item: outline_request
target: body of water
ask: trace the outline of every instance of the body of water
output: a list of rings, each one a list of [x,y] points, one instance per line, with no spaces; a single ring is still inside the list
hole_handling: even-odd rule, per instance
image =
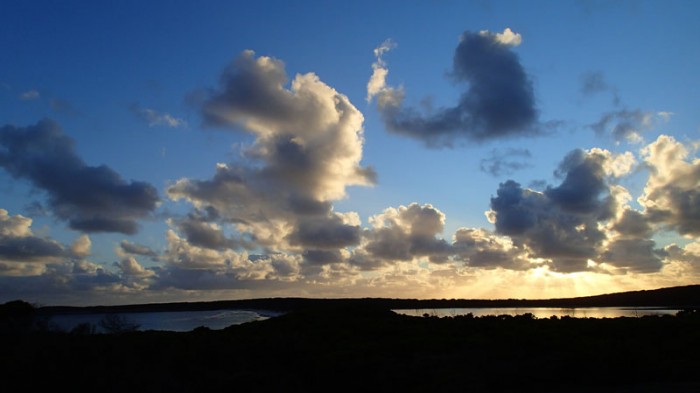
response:
[[[564,308],[535,307],[531,308],[459,308],[437,309],[422,309],[392,310],[399,314],[413,316],[423,316],[426,314],[430,316],[443,317],[451,317],[470,314],[476,317],[492,315],[508,315],[515,316],[529,313],[534,315],[537,318],[548,318],[552,316],[562,317],[565,316],[579,318],[606,318],[629,317],[637,317],[655,315],[673,315],[682,310],[674,309],[646,308],[646,307],[635,308],[617,307],[595,307],[573,308]]]
[[[118,315],[128,322],[139,326],[138,330],[157,330],[181,332],[191,331],[198,327],[205,327],[216,330],[225,328],[229,326],[255,321],[264,320],[278,315],[270,312],[243,310],[210,310],[208,311],[145,312],[133,313],[119,313]],[[425,315],[440,317],[452,317],[470,314],[476,317],[492,315],[508,315],[515,316],[529,313],[538,318],[560,317],[591,318],[639,317],[651,315],[675,315],[679,309],[602,307],[596,308],[558,308],[534,307],[532,308],[456,308],[434,309],[414,309],[392,310],[398,314],[421,317]],[[49,324],[58,329],[65,331],[69,331],[81,324],[89,323],[95,326],[100,333],[100,321],[108,314],[102,313],[95,314],[57,314],[50,317]]]
[[[216,330],[243,323],[267,319],[275,314],[271,313],[245,310],[212,310],[208,311],[149,312],[129,313],[117,313],[127,322],[139,325],[139,330],[158,330],[182,332],[189,331],[201,326]],[[80,324],[88,323],[93,325],[100,331],[99,323],[108,314],[58,314],[50,317],[49,321],[50,325],[61,330],[69,331]]]

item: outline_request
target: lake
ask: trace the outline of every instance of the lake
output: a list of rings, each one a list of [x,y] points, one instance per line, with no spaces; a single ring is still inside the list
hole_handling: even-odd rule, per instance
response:
[[[190,331],[201,326],[216,330],[248,322],[268,319],[276,314],[268,312],[243,310],[211,310],[207,311],[148,312],[128,313],[117,313],[128,322],[140,325],[139,330],[158,330],[182,332]],[[52,315],[49,320],[50,325],[64,331],[69,331],[78,325],[84,323],[94,324],[100,332],[99,323],[107,314],[60,314]]]
[[[210,310],[203,311],[149,312],[127,313],[119,313],[126,321],[139,325],[139,330],[157,330],[181,332],[191,331],[198,327],[205,327],[215,330],[223,329],[229,326],[271,318],[280,314],[263,311],[239,310]],[[399,314],[420,317],[426,315],[438,317],[450,317],[471,314],[476,317],[491,315],[509,315],[513,316],[531,313],[537,318],[561,317],[566,316],[578,318],[599,318],[638,317],[652,315],[675,315],[679,309],[603,307],[577,308],[558,308],[534,307],[532,308],[464,308],[391,310]],[[69,331],[80,324],[87,323],[93,324],[100,332],[99,323],[107,314],[99,313],[97,314],[58,314],[51,316],[49,321],[50,325],[64,331]]]
[[[529,313],[533,314],[537,318],[548,318],[552,316],[563,317],[565,316],[579,318],[607,318],[675,315],[680,309],[668,309],[645,307],[632,308],[626,307],[593,307],[571,308],[539,307],[531,308],[464,308],[392,310],[399,314],[413,316],[423,316],[427,313],[429,316],[444,317],[450,317],[471,314],[476,317],[491,315],[509,315],[513,316]]]

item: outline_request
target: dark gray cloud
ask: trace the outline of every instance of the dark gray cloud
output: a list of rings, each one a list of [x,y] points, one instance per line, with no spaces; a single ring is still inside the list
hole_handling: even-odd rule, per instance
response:
[[[191,213],[182,219],[174,220],[176,227],[185,237],[190,244],[194,246],[217,250],[226,249],[236,249],[248,246],[247,242],[240,238],[235,238],[227,237],[222,228],[217,224],[210,222],[210,218],[195,213]]]
[[[695,188],[686,188],[682,186],[669,186],[667,192],[669,201],[679,214],[672,217],[666,216],[671,210],[657,209],[649,209],[649,215],[657,215],[661,218],[660,221],[667,221],[672,228],[676,229],[679,233],[687,235],[700,235],[700,189],[696,187],[700,186],[700,181],[695,180]],[[700,170],[695,170],[695,179],[700,179]]]
[[[36,187],[47,192],[49,207],[55,216],[68,222],[71,228],[87,232],[118,232],[129,234],[137,232],[138,226],[137,221],[151,214],[157,206],[159,200],[156,189],[148,183],[135,181],[126,182],[118,173],[106,166],[89,166],[75,153],[72,139],[63,133],[59,125],[50,120],[43,120],[35,125],[26,127],[17,127],[9,125],[0,128],[0,166],[15,178],[27,179]]]
[[[565,211],[584,214],[592,214],[601,219],[605,219],[611,216],[614,205],[612,199],[604,197],[608,190],[605,171],[603,164],[608,158],[600,154],[588,153],[578,149],[571,152],[565,157],[556,173],[565,178],[558,187],[547,187],[544,193],[550,200]]]
[[[520,148],[510,148],[505,150],[493,149],[491,152],[489,157],[485,158],[480,161],[480,170],[483,172],[488,173],[494,176],[512,175],[515,171],[533,166],[528,161],[532,156],[528,149]]]
[[[664,201],[664,204],[659,204],[647,203],[647,207],[646,214],[650,222],[661,223],[670,229],[675,230],[684,235],[689,235],[696,236],[700,234],[700,191],[697,187],[700,185],[700,180],[693,180],[695,184],[689,187],[686,184],[669,182],[650,191],[645,201],[649,201],[653,199]],[[696,171],[695,178],[700,179],[700,171]]]
[[[549,187],[542,193],[523,188],[513,180],[500,184],[496,197],[491,199],[491,219],[494,223],[498,234],[510,236],[518,247],[526,246],[532,253],[532,257],[548,258],[552,260],[552,266],[555,270],[566,271],[586,270],[588,259],[596,258],[606,234],[597,224],[611,218],[616,206],[610,194],[603,165],[608,157],[598,152],[586,152],[575,150],[566,156],[557,172],[564,179],[558,187]]]
[[[377,90],[378,106],[387,127],[391,131],[419,139],[432,147],[449,146],[458,140],[483,141],[507,137],[535,135],[539,133],[538,117],[532,83],[523,68],[517,55],[511,48],[520,41],[503,39],[506,33],[470,32],[463,33],[455,51],[451,76],[455,83],[468,86],[456,106],[438,109],[427,113],[423,111],[403,104],[403,90],[384,87]],[[515,36],[508,30],[511,38]]]
[[[132,255],[137,255],[149,257],[152,259],[158,259],[158,253],[147,246],[131,242],[124,240],[119,245],[121,252]]]
[[[62,257],[66,255],[65,251],[62,245],[53,240],[34,236],[12,237],[4,236],[0,236],[0,260],[15,262],[44,262]]]
[[[444,214],[430,205],[420,205],[414,203],[406,207],[402,206],[398,209],[386,209],[384,213],[372,218],[375,227],[364,231],[364,236],[367,240],[364,250],[374,257],[386,260],[403,261],[409,261],[416,257],[428,256],[432,262],[446,262],[451,252],[451,247],[445,240],[435,237],[443,231],[444,223]]]
[[[594,148],[589,151],[575,150],[566,155],[555,174],[563,181],[557,186],[547,186],[543,193],[523,188],[517,183],[511,180],[501,184],[495,197],[491,199],[491,210],[488,214],[490,221],[495,224],[497,234],[509,236],[513,244],[505,249],[513,253],[513,248],[527,253],[528,258],[543,258],[551,261],[550,269],[565,272],[590,270],[589,260],[623,271],[644,272],[657,272],[663,267],[663,252],[655,248],[655,243],[652,239],[653,229],[650,224],[651,217],[647,213],[634,210],[626,206],[626,189],[610,183],[611,179],[629,173],[634,163],[633,157],[628,153],[617,155],[601,149]],[[499,247],[481,247],[491,252],[484,255],[485,261],[497,265],[506,259],[499,260]],[[473,239],[466,251],[479,249]],[[533,266],[525,264],[515,264],[517,266]],[[481,234],[480,239],[489,238]]]
[[[620,236],[627,238],[649,238],[653,233],[652,227],[649,223],[649,218],[641,212],[627,208],[620,217],[614,224],[612,227]]]
[[[303,253],[304,260],[308,263],[312,265],[325,265],[327,264],[343,262],[344,258],[339,250],[313,249],[305,250]]]
[[[494,223],[496,228],[497,233],[509,236],[514,236],[521,235],[537,224],[536,208],[539,204],[540,196],[532,197],[532,195],[541,195],[522,188],[519,183],[509,180],[500,184],[495,198],[491,198],[490,204],[492,211],[496,214]]]
[[[664,256],[663,250],[655,249],[655,243],[652,239],[634,238],[622,238],[613,241],[607,245],[606,249],[601,256],[600,260],[616,267],[630,270],[636,272],[641,272],[646,273],[659,271],[663,265],[662,257]]]
[[[353,225],[347,224],[340,216],[328,216],[330,217],[307,218],[299,221],[296,228],[288,237],[290,244],[317,249],[338,249],[357,245],[360,241],[361,235],[361,230],[359,225]]]

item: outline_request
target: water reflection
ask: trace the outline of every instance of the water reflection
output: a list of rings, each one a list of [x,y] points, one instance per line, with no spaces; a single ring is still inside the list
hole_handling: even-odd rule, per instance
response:
[[[190,331],[201,326],[216,330],[243,323],[266,319],[274,315],[270,313],[244,310],[214,310],[210,311],[194,311],[160,312],[120,313],[119,315],[129,322],[139,325],[139,330],[160,330],[181,332]],[[80,324],[88,323],[93,325],[100,331],[99,324],[106,314],[59,314],[50,317],[50,324],[61,330],[69,331]]]
[[[458,308],[436,309],[422,309],[392,310],[399,314],[413,316],[422,316],[449,317],[471,314],[475,317],[491,315],[521,315],[529,313],[538,318],[561,317],[565,316],[579,318],[607,318],[675,315],[680,309],[666,309],[642,307],[636,308],[610,307],[559,308],[553,307],[535,307],[533,308]]]

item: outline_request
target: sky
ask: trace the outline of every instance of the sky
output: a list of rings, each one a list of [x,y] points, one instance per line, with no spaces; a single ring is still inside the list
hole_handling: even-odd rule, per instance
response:
[[[20,299],[42,305],[95,305],[274,297],[519,298],[572,297],[700,283],[700,61],[700,3],[693,1],[362,1],[148,1],[9,1],[0,6],[0,302]]]

